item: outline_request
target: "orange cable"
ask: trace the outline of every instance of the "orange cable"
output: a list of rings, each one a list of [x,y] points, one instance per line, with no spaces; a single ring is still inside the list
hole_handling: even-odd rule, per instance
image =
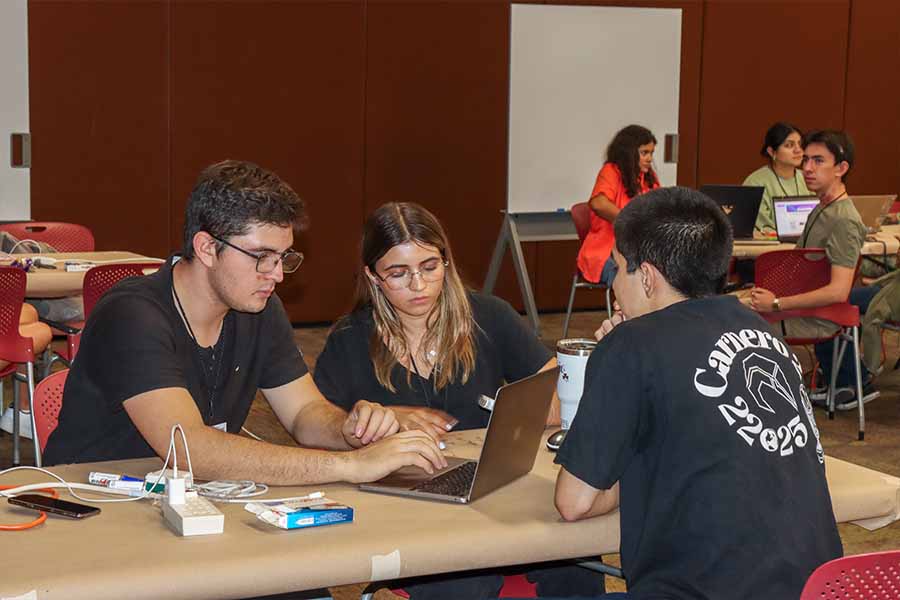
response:
[[[39,515],[34,521],[16,524],[0,524],[0,531],[19,531],[29,529],[37,526],[43,523],[47,520],[47,512],[40,511]],[[43,492],[48,494],[53,498],[58,498],[59,494],[52,488],[45,488],[43,489],[33,490],[36,492]],[[5,489],[13,489],[20,486],[0,486],[0,490]]]

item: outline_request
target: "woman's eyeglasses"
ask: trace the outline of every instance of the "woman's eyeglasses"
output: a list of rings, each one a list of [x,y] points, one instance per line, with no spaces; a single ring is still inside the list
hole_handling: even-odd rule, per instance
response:
[[[396,291],[408,288],[410,287],[415,276],[419,276],[422,281],[430,283],[438,281],[443,278],[445,269],[450,263],[446,260],[441,260],[436,258],[433,262],[428,262],[422,265],[419,270],[403,269],[399,269],[393,270],[383,276],[373,271],[376,277],[387,285],[388,288]]]

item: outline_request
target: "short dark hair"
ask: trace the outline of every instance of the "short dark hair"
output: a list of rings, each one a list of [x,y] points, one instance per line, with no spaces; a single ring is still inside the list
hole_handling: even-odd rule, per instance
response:
[[[763,145],[760,151],[761,156],[771,161],[771,157],[768,153],[768,147],[776,151],[780,145],[784,143],[788,136],[793,133],[799,133],[802,145],[803,132],[793,124],[785,122],[777,122],[770,127],[766,132]]]
[[[848,163],[848,172],[842,177],[842,181],[846,182],[848,175],[854,164],[855,158],[855,147],[851,138],[846,132],[837,130],[823,129],[825,130],[816,130],[808,133],[804,141],[804,148],[813,143],[818,143],[823,145],[835,156],[835,164],[845,161]]]
[[[688,298],[697,298],[721,293],[725,285],[732,251],[733,237],[730,222],[717,204],[703,193],[682,186],[656,189],[636,197],[619,213],[614,224],[616,247],[626,262],[627,272],[632,273],[645,261],[657,268],[669,284]]]
[[[246,161],[226,160],[209,166],[202,171],[190,195],[185,214],[182,257],[190,261],[194,256],[193,239],[197,232],[203,231],[222,239],[245,234],[251,225],[270,224],[284,227],[290,226],[296,231],[302,230],[308,222],[304,204],[291,187],[272,172]],[[219,251],[225,246],[219,242]]]

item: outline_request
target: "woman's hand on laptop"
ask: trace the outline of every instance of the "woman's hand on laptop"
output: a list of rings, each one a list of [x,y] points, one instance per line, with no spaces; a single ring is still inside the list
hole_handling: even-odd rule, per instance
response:
[[[359,483],[376,481],[403,467],[410,466],[419,467],[429,474],[447,467],[447,462],[434,440],[422,431],[403,431],[396,434],[358,449],[349,454],[352,460],[345,479],[352,483]]]
[[[400,424],[400,430],[405,431],[420,430],[427,434],[436,444],[441,445],[441,438],[458,424],[458,420],[444,411],[438,409],[410,406],[394,406],[393,409]]]
[[[396,416],[392,410],[381,405],[364,400],[360,400],[354,406],[347,416],[342,427],[342,434],[346,442],[354,449],[376,441],[399,431],[400,425]]]

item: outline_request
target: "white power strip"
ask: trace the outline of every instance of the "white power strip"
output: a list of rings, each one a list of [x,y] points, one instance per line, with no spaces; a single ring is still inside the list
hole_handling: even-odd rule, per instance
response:
[[[162,504],[163,515],[172,528],[181,536],[216,534],[224,533],[224,514],[220,511],[207,499],[199,496],[194,492],[186,492],[184,504],[170,504],[167,498],[163,499]]]

